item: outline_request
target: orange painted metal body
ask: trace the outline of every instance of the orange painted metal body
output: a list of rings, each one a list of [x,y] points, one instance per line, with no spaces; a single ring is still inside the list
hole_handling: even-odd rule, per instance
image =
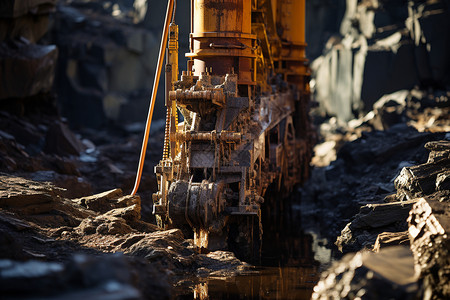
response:
[[[195,243],[200,248],[226,248],[242,253],[241,257],[254,256],[260,248],[255,241],[261,238],[261,209],[265,194],[269,187],[275,188],[284,195],[290,193],[295,185],[302,182],[308,177],[313,135],[308,116],[309,89],[308,84],[309,71],[305,54],[305,0],[193,0],[191,11],[190,53],[186,53],[188,70],[178,80],[177,31],[171,23],[166,74],[166,98],[167,112],[166,136],[163,158],[155,168],[159,189],[153,196],[155,214],[160,226],[166,228],[175,227],[192,229]],[[178,124],[177,113],[183,114],[184,121]]]
[[[194,1],[193,30],[191,36],[193,48],[191,53],[186,54],[186,57],[193,58],[193,67],[194,75],[200,76],[202,72],[209,72],[218,75],[224,75],[228,73],[236,72],[238,75],[239,84],[255,84],[254,66],[256,36],[251,33],[251,5],[250,1],[240,0],[199,0]]]

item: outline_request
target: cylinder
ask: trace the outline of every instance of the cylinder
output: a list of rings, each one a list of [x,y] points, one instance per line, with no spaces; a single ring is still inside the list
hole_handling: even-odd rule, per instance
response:
[[[255,80],[254,72],[255,46],[255,36],[251,34],[251,1],[245,0],[199,0],[194,2],[193,20],[193,31],[191,35],[192,50],[186,56],[194,59],[194,75],[198,76],[205,72],[212,72],[212,75],[223,75],[235,72],[238,74],[238,84],[254,84]]]
[[[305,53],[305,49],[306,45],[305,40],[305,0],[278,0],[277,3],[277,15],[276,15],[278,31],[282,41],[282,45],[278,72],[284,74],[286,81],[298,85],[300,89],[305,89],[305,84],[308,82],[309,70]]]
[[[224,33],[244,33],[251,34],[251,1],[245,0],[195,0],[194,15],[194,28],[193,35],[209,32]]]
[[[305,45],[305,0],[282,0],[278,2],[278,15],[277,13],[278,23],[282,26],[281,35],[281,39],[296,45]]]

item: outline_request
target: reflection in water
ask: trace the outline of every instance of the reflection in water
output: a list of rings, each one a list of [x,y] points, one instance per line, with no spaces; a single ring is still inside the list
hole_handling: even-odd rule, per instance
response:
[[[243,275],[226,278],[209,278],[204,281],[197,284],[194,288],[194,299],[204,300],[207,299],[310,299],[312,293],[312,289],[318,279],[318,274],[315,267],[301,268],[296,268],[290,267],[284,268],[264,267],[257,274]]]
[[[288,199],[275,201],[266,201],[262,209],[262,217],[264,230],[262,248],[262,267],[258,267],[253,271],[245,275],[226,277],[195,278],[184,282],[178,289],[177,299],[305,299],[310,299],[312,291],[320,276],[318,262],[314,260],[314,253],[312,249],[312,236],[304,233],[301,227],[301,220],[300,211],[292,207],[299,207],[299,195],[297,194]]]

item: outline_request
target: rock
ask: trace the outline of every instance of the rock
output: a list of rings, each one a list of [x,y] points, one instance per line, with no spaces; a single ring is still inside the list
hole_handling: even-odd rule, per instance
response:
[[[368,251],[364,251],[347,255],[323,273],[319,282],[314,288],[314,292],[311,299],[417,299],[417,281],[414,270],[414,261],[411,252],[407,247],[401,246],[396,246],[383,249],[378,253],[372,253]]]
[[[227,251],[214,251],[207,254],[200,254],[196,262],[200,268],[197,270],[197,274],[199,277],[212,276],[219,276],[223,277],[234,276],[246,270],[250,270],[250,266],[246,263],[241,261],[235,257],[234,253]]]
[[[7,231],[0,228],[0,259],[22,259],[24,255],[22,250],[23,246],[8,232]]]
[[[53,198],[51,194],[45,193],[34,192],[29,194],[11,194],[4,196],[0,198],[0,206],[4,208],[8,208],[12,209],[17,208],[31,207],[37,205],[48,206],[53,202]]]
[[[329,39],[324,48],[323,54],[312,62],[313,75],[312,86],[315,91],[315,97],[320,105],[319,111],[336,117],[341,121],[348,121],[359,113],[371,111],[374,103],[384,95],[405,89],[409,90],[418,84],[425,90],[429,88],[443,88],[449,85],[450,79],[448,75],[450,56],[450,34],[446,32],[441,34],[439,28],[448,28],[450,23],[448,1],[438,0],[430,2],[424,1],[363,1],[349,0],[346,4],[346,11],[340,27],[340,33],[336,30],[326,35]],[[317,1],[306,6],[331,6],[328,2]],[[384,117],[396,122],[398,115],[394,112],[388,113]],[[321,10],[317,9],[309,15],[314,15]],[[313,41],[320,37],[308,37]],[[313,19],[314,24],[316,28],[316,19]]]
[[[131,220],[133,221],[128,221],[128,224],[134,229],[140,232],[146,233],[150,233],[161,230],[158,226],[141,220]]]
[[[171,295],[171,288],[167,281],[165,275],[155,270],[154,266],[140,260],[128,258],[120,254],[95,256],[76,255],[65,263],[32,261],[24,262],[19,262],[8,260],[0,260],[0,290],[3,299],[45,299],[68,299],[73,300],[82,298],[89,299],[115,299],[119,300],[132,299],[169,299]],[[136,273],[140,273],[141,277],[135,277]],[[144,285],[150,285],[151,289]]]
[[[1,210],[0,211],[0,222],[1,222],[13,227],[15,230],[20,231],[27,230],[31,228],[31,225],[27,222],[19,219],[14,216],[14,214]]]
[[[62,156],[67,156],[72,155],[79,156],[82,151],[84,150],[84,146],[80,140],[72,133],[66,125],[60,122],[58,122],[53,124],[49,129],[46,136],[45,141],[44,151],[47,153],[51,153],[56,154]]]
[[[365,111],[371,110],[375,102],[385,94],[389,94],[404,89],[411,89],[419,82],[414,64],[414,46],[410,43],[403,41],[403,43],[399,42],[399,48],[395,52],[390,47],[386,49],[369,48],[364,65],[361,89],[361,99],[364,104]]]
[[[397,196],[399,199],[403,198],[410,199],[416,197],[420,197],[425,195],[434,193],[436,189],[436,182],[437,176],[450,168],[450,160],[449,158],[410,167],[403,168],[399,176],[395,180],[395,184],[397,191]]]
[[[57,195],[59,188],[55,187],[48,183],[40,183],[17,177],[3,176],[0,175],[0,207],[6,208],[24,214],[35,214],[47,212],[54,208]]]
[[[17,43],[12,47],[3,42],[0,45],[0,68],[1,72],[8,75],[8,80],[0,80],[0,99],[16,98],[20,98],[32,96],[42,92],[49,92],[53,85],[54,73],[56,66],[56,62],[58,54],[58,50],[55,45],[40,45]]]
[[[118,207],[123,207],[130,206],[134,204],[141,205],[141,201],[140,196],[136,195],[126,195],[121,197],[115,202],[115,206]]]
[[[159,38],[148,27],[136,26],[129,17],[133,14],[132,7],[122,8],[123,1],[108,7],[93,2],[79,3],[67,3],[59,6],[56,16],[56,22],[58,26],[53,29],[62,57],[59,72],[60,80],[57,88],[62,104],[62,109],[73,127],[84,127],[99,128],[111,121],[120,126],[128,122],[145,121],[148,104],[148,78],[152,78],[156,65],[149,57],[157,57],[159,48]],[[115,17],[118,12],[124,13],[123,17],[119,23]],[[163,107],[157,103],[156,111],[163,112]],[[113,17],[112,12],[113,6],[121,10],[115,9]]]
[[[442,140],[444,141],[435,141],[426,143],[425,146],[426,149],[430,150],[430,152],[429,157],[427,162],[430,163],[441,160],[442,159],[450,158],[450,142],[448,141]]]
[[[77,228],[75,228],[76,231],[82,234],[87,235],[93,234],[96,232],[97,226],[93,221],[92,219],[84,219]]]
[[[155,248],[163,248],[167,249],[169,246],[173,249],[179,249],[181,245],[184,241],[184,237],[180,229],[171,229],[169,230],[156,232],[146,235],[146,237],[138,242],[128,249],[126,253],[136,256],[144,257]]]
[[[409,227],[408,231],[411,242],[411,249],[414,255],[414,260],[416,268],[420,275],[422,286],[422,297],[425,299],[450,299],[450,240],[449,236],[450,232],[450,199],[448,191],[446,193],[438,192],[428,197],[420,198],[411,210],[408,220]]]
[[[444,172],[437,175],[436,182],[436,191],[441,191],[450,190],[450,170],[448,170]]]
[[[442,0],[437,1],[423,2],[409,1],[409,19],[406,24],[412,38],[417,46],[422,48],[423,53],[426,49],[427,55],[421,55],[421,63],[422,77],[429,82],[439,85],[448,84],[449,77],[446,74],[448,71],[450,59],[449,50],[450,46],[448,42],[450,38],[449,32],[440,32],[440,28],[450,28],[450,14],[448,1]]]
[[[404,231],[400,232],[384,232],[378,235],[378,236],[373,247],[374,252],[379,252],[380,250],[385,248],[387,247],[399,245],[409,245],[409,240],[408,233],[407,231]]]
[[[360,211],[350,223],[342,230],[341,234],[337,239],[335,243],[340,251],[346,253],[346,252],[357,251],[365,247],[372,248],[378,235],[385,231],[399,231],[406,230],[407,226],[406,220],[409,214],[409,211],[416,200],[409,200],[409,201],[380,204],[371,204],[361,207]]]
[[[55,7],[57,0],[32,0],[28,1],[10,0],[3,0],[1,6],[0,13],[0,17],[7,18],[16,18],[23,15],[33,12],[36,14],[42,11],[46,6]]]
[[[307,57],[312,60],[321,55],[325,45],[330,36],[338,32],[340,28],[340,22],[342,19],[346,10],[346,0],[330,1],[310,1],[306,2],[306,24],[306,41],[308,45],[306,49]]]
[[[395,124],[404,123],[406,116],[405,108],[406,106],[406,101],[409,91],[405,90],[401,90],[392,94],[385,95],[378,100],[373,106],[375,114],[375,117],[373,121],[373,125],[376,130],[386,130]]]
[[[194,252],[182,246],[185,239],[180,229],[172,229],[170,230],[162,231],[146,234],[145,237],[124,250],[124,253],[134,256],[146,258],[148,260],[152,262],[159,262],[164,268],[168,268],[172,270],[179,268],[183,269],[192,267],[194,260],[192,256]]]
[[[140,211],[141,213],[140,203],[138,204],[134,204],[130,206],[123,208],[121,208],[113,209],[105,213],[104,216],[110,216],[124,219],[128,222],[132,222],[140,219]]]
[[[125,220],[120,218],[102,215],[100,216],[95,218],[94,223],[95,224],[99,224],[96,229],[96,233],[99,234],[106,234],[110,235],[119,234],[124,234],[132,232],[133,230],[126,222]]]
[[[75,228],[75,231],[81,234],[89,235],[94,233],[106,235],[123,234],[131,233],[133,230],[126,222],[124,219],[112,216],[101,215],[94,218],[87,218],[82,221],[79,226]]]
[[[124,218],[129,221],[136,221],[140,219],[140,211],[141,201],[139,195],[127,195],[123,196],[122,190],[117,188],[112,190],[101,193],[72,200],[74,202],[89,209],[97,212],[104,213],[108,216],[112,216],[122,218]]]
[[[97,212],[104,213],[114,208],[115,207],[113,204],[116,200],[123,196],[123,193],[121,189],[114,189],[109,191],[108,191],[90,196],[74,199],[72,201],[89,209]]]
[[[2,260],[0,269],[1,291],[3,296],[9,295],[12,296],[14,292],[23,294],[40,293],[49,293],[53,289],[61,288],[64,268],[62,264],[54,262],[49,262],[29,261],[22,263],[6,260]]]

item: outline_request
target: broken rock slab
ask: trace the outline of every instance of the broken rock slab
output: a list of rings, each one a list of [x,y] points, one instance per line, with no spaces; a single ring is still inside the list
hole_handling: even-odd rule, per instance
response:
[[[417,289],[417,280],[414,270],[414,262],[412,254],[408,247],[400,246],[396,246],[383,249],[378,253],[366,251],[361,251],[354,254],[348,254],[322,274],[320,281],[314,288],[312,299],[416,299]]]
[[[409,211],[416,200],[412,200],[408,201],[376,204],[369,204],[362,207],[359,212],[350,223],[348,223],[336,240],[336,245],[340,251],[345,253],[358,251],[364,248],[372,248],[379,234],[383,232],[390,231],[396,232],[399,231],[403,231],[407,229],[407,225],[406,221],[409,215]]]
[[[114,189],[108,191],[97,194],[90,196],[74,199],[72,201],[91,210],[103,213],[109,211],[115,207],[111,204],[119,198],[122,197],[123,193],[121,189]]]
[[[422,286],[422,295],[424,299],[450,299],[450,200],[449,191],[435,193],[426,197],[420,198],[411,210],[408,220],[409,227],[408,231],[411,242],[411,249],[414,255],[414,260],[416,269],[420,274]]]
[[[426,143],[425,146],[426,149],[430,150],[429,157],[427,162],[430,163],[438,161],[442,159],[450,158],[450,141],[444,140],[440,140],[442,141],[434,141]]]
[[[131,206],[136,205],[136,209],[141,205],[141,201],[139,195],[123,195],[123,191],[119,188],[114,189],[97,194],[80,198],[74,199],[72,201],[90,210],[102,213],[108,212],[114,209],[123,208]],[[140,217],[136,218],[139,219]]]
[[[35,214],[49,211],[54,207],[54,203],[58,193],[61,189],[54,186],[49,183],[40,183],[18,177],[14,177],[6,175],[0,175],[0,207],[24,214]]]
[[[409,240],[408,233],[407,231],[404,231],[400,232],[384,232],[378,235],[374,245],[373,247],[373,251],[378,252],[383,248],[385,248],[391,246],[401,245],[408,246],[409,244]]]
[[[395,180],[395,186],[397,190],[397,197],[400,199],[410,199],[434,193],[436,190],[436,182],[438,175],[450,169],[450,159],[449,158],[414,166],[403,168],[399,175]]]

